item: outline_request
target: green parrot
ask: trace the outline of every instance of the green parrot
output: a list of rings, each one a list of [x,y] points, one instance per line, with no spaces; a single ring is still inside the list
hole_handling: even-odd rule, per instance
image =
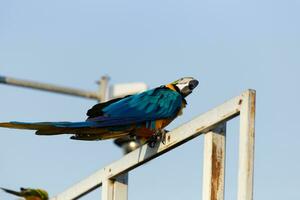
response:
[[[45,190],[41,189],[24,188],[20,188],[20,191],[16,191],[4,188],[0,188],[4,191],[10,194],[16,195],[17,196],[22,197],[26,200],[48,200],[49,198],[48,194]]]

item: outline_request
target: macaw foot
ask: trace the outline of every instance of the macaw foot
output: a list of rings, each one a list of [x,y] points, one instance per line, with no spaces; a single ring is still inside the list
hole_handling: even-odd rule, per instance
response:
[[[170,132],[164,129],[158,131],[150,137],[147,142],[148,142],[148,146],[152,148],[154,148],[158,140],[161,140],[162,143],[165,144],[166,133],[168,132]]]
[[[156,134],[153,134],[147,141],[148,145],[150,148],[154,148],[159,138],[160,137]]]
[[[161,142],[164,144],[166,144],[166,133],[167,133],[170,131],[163,129],[160,131],[161,138]]]

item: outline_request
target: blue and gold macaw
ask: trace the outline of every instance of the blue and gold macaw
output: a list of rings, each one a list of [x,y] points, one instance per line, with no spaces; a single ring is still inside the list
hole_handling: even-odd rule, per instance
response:
[[[0,188],[4,191],[10,194],[16,195],[17,196],[22,197],[26,200],[48,200],[49,198],[48,194],[45,190],[41,189],[24,188],[20,188],[20,191],[16,191],[4,188]]]
[[[155,145],[156,140],[164,135],[164,128],[178,116],[182,114],[182,110],[187,104],[185,99],[193,90],[198,84],[197,80],[191,77],[184,77],[169,84],[137,94],[124,97],[97,104],[90,109],[87,113],[88,119],[83,122],[44,122],[32,123],[16,122],[0,123],[0,127],[23,129],[29,129],[36,130],[36,135],[47,135],[68,134],[72,134],[71,139],[80,140],[99,140],[117,138],[128,136],[134,137],[148,141],[151,146]]]

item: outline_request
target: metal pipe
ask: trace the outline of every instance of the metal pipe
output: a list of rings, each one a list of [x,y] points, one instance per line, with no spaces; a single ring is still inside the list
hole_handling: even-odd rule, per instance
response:
[[[98,83],[100,87],[99,88],[99,94],[98,92],[100,99],[99,101],[102,102],[110,100],[108,99],[109,87],[109,77],[107,76],[102,76],[100,80],[96,83]]]
[[[24,80],[13,78],[12,77],[0,76],[0,83],[10,85],[17,86],[34,89],[40,90],[53,92],[57,93],[64,94],[81,97],[93,99],[100,100],[100,96],[95,92],[93,92],[77,89],[67,87],[63,87],[51,84],[42,83],[33,81]]]

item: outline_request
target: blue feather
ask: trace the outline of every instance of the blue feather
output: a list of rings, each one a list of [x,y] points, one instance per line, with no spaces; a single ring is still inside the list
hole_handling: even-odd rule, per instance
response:
[[[165,88],[156,88],[145,92],[127,97],[112,103],[106,106],[101,110],[103,114],[102,116],[94,117],[90,118],[86,121],[80,122],[46,122],[30,123],[18,122],[0,123],[0,126],[9,128],[30,129],[47,132],[48,131],[54,130],[54,133],[65,132],[69,130],[85,128],[103,128],[107,127],[112,128],[125,127],[129,125],[140,125],[145,122],[152,122],[159,119],[175,118],[181,108],[183,100],[181,95],[175,91]]]

